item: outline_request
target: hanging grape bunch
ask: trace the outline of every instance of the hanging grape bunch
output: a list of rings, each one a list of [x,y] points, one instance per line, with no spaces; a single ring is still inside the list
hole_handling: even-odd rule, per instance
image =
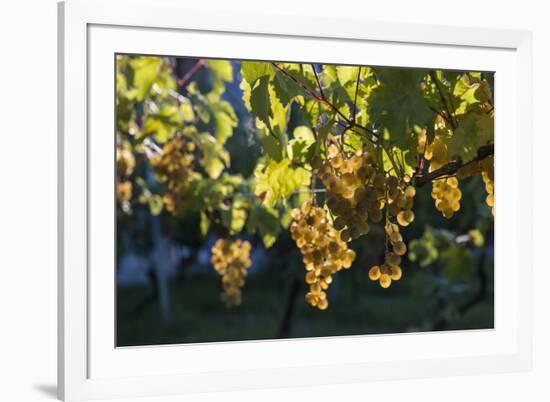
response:
[[[117,146],[116,153],[116,168],[117,174],[116,193],[116,197],[119,204],[124,211],[129,211],[129,205],[132,195],[132,183],[129,179],[135,167],[135,159],[132,152],[128,149],[124,148],[121,146]]]
[[[392,281],[398,281],[402,276],[402,270],[400,266],[401,262],[401,257],[406,253],[407,249],[397,224],[391,223],[388,218],[385,226],[386,242],[386,248],[384,262],[383,264],[371,267],[368,274],[370,279],[374,281],[379,281],[380,286],[383,288],[387,288],[391,285]],[[392,250],[388,250],[391,244]]]
[[[432,183],[432,190],[431,195],[435,202],[436,209],[441,212],[444,217],[448,219],[452,218],[454,214],[460,210],[460,201],[462,197],[462,193],[459,187],[459,183],[457,177],[445,177],[436,179]],[[447,146],[437,134],[432,143],[426,146],[426,137],[422,138],[418,148],[425,147],[424,158],[430,161],[429,171],[431,172],[441,167],[450,162],[450,158]],[[444,130],[446,126],[445,121],[439,115],[436,119],[436,129]]]
[[[182,136],[176,135],[163,146],[161,153],[151,157],[150,162],[153,169],[158,180],[165,184],[166,190],[163,196],[163,200],[167,210],[172,213],[176,213],[184,207],[185,201],[185,194],[188,187],[191,176],[193,172],[195,144]]]
[[[415,215],[412,209],[414,205],[414,198],[416,194],[416,190],[414,186],[407,184],[410,179],[407,175],[402,180],[394,176],[388,176],[385,181],[386,200],[388,211],[390,215],[396,217],[397,221],[401,226],[405,227],[412,223],[414,220]]]
[[[381,210],[383,204],[380,198],[382,177],[376,174],[375,165],[372,157],[368,152],[355,154],[350,158],[333,143],[327,149],[327,161],[323,162],[319,160],[314,163],[314,167],[318,167],[317,172],[328,192],[326,203],[331,212],[335,216],[334,223],[334,228],[341,231],[341,239],[346,242],[359,237],[368,233],[370,229],[368,222],[380,222],[383,216]]]
[[[250,253],[251,249],[251,245],[248,241],[225,239],[218,239],[212,248],[212,253],[211,262],[215,270],[222,278],[223,291],[221,298],[227,307],[231,307],[240,305],[242,301],[241,290],[245,283],[247,272],[251,265]]]
[[[302,205],[301,209],[293,209],[292,214],[293,222],[290,227],[291,236],[301,252],[306,271],[305,281],[309,285],[310,289],[306,296],[307,303],[321,310],[327,309],[328,303],[326,291],[332,282],[333,275],[342,269],[350,268],[355,258],[355,252],[347,247],[347,243],[341,239],[341,232],[334,228],[328,218],[324,209],[312,204],[309,200]]]
[[[370,268],[369,273],[369,278],[374,281],[379,281],[380,286],[384,288],[388,288],[392,282],[400,279],[402,275],[401,262],[401,257],[406,253],[407,249],[400,232],[399,225],[405,227],[414,221],[415,216],[412,210],[416,191],[414,187],[408,184],[409,179],[406,175],[402,180],[394,176],[390,176],[385,179],[386,208],[386,222],[384,227],[386,239],[386,247],[384,263],[380,265],[376,265]],[[398,224],[390,222],[393,216]]]
[[[490,156],[480,161],[476,161],[475,163],[469,163],[460,168],[457,173],[457,177],[461,179],[469,177],[475,174],[480,173],[484,183],[487,194],[485,201],[487,205],[491,208],[491,212],[494,218],[494,156]]]

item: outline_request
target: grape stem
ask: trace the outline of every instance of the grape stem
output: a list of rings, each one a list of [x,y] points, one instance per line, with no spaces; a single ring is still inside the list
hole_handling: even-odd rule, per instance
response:
[[[477,151],[477,156],[466,163],[462,163],[461,159],[453,160],[440,168],[428,173],[424,175],[415,175],[412,179],[412,185],[416,187],[420,187],[427,183],[444,176],[449,176],[453,175],[461,168],[468,165],[482,160],[490,156],[494,155],[494,144],[490,144],[480,147]]]

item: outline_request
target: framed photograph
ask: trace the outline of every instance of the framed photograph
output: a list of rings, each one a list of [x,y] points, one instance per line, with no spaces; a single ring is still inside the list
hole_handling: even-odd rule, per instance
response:
[[[530,32],[346,20],[327,20],[301,16],[211,12],[205,4],[188,10],[181,1],[69,0],[59,5],[59,397],[65,400],[145,396],[528,370],[531,366],[531,36]]]

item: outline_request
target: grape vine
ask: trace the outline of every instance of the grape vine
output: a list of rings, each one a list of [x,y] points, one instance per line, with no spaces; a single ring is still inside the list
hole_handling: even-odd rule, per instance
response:
[[[241,291],[251,264],[250,251],[256,235],[269,249],[287,229],[301,254],[308,289],[306,302],[322,311],[329,307],[328,290],[337,272],[354,267],[368,270],[368,277],[385,289],[403,277],[404,258],[407,253],[406,228],[415,222],[415,199],[421,187],[431,182],[433,204],[446,220],[460,214],[464,182],[473,176],[480,176],[486,190],[485,201],[494,217],[494,112],[491,75],[475,72],[242,61],[200,59],[186,64],[184,59],[121,55],[117,56],[116,121],[117,206],[122,214],[133,214],[133,206],[146,204],[154,216],[165,211],[175,219],[198,214],[201,236],[212,234],[218,238],[211,250],[211,263],[222,278],[224,304],[230,307],[241,304]],[[367,268],[352,248],[358,242],[369,242],[370,234],[380,229],[384,234],[383,260]],[[259,147],[254,167],[242,167],[238,154],[249,144]],[[233,133],[246,127],[252,138],[245,144]],[[235,87],[243,99],[234,99]]]

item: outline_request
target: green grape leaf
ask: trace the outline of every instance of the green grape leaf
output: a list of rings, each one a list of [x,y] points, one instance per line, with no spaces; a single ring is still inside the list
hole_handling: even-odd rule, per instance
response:
[[[250,213],[250,217],[247,224],[247,231],[251,234],[259,233],[266,248],[272,247],[281,231],[281,227],[277,211],[273,208],[255,204],[251,206]]]
[[[215,94],[219,96],[225,91],[225,83],[233,80],[233,71],[232,66],[230,61],[224,60],[206,60],[206,64],[211,72],[210,76],[212,87],[210,94]]]
[[[219,142],[217,142],[216,138],[208,133],[201,133],[196,136],[199,147],[202,153],[202,158],[200,159],[200,163],[211,178],[217,179],[225,168],[230,166],[230,158],[229,154]]]
[[[242,97],[244,105],[247,110],[247,111],[252,112],[252,108],[250,103],[251,91],[252,90],[251,86],[247,81],[243,79],[240,84],[239,86],[243,93]]]
[[[248,203],[245,199],[241,198],[235,198],[231,204],[232,205],[227,205],[224,203],[219,203],[217,209],[221,217],[222,222],[223,226],[229,230],[230,236],[241,232],[245,225],[248,213],[247,211],[249,207]]]
[[[266,153],[274,155],[275,159],[279,159],[284,156],[283,151],[286,147],[287,143],[287,137],[286,130],[289,111],[289,107],[285,107],[276,96],[273,86],[269,85],[268,76],[263,76],[257,81],[256,86],[251,90],[250,103],[253,112],[257,115],[256,125],[259,129],[258,133],[261,143],[269,147],[269,149],[263,149]],[[266,126],[268,135],[261,129]]]
[[[158,112],[147,115],[145,121],[141,134],[138,140],[141,140],[147,136],[153,134],[158,142],[163,143],[169,139],[181,125],[181,121],[183,120],[178,107],[174,105],[165,105]]]
[[[475,96],[478,94],[478,90],[480,86],[480,82],[473,82],[469,75],[463,74],[454,84],[452,90],[453,100],[455,107],[454,115],[464,114],[468,111],[469,107],[481,101]]]
[[[135,92],[135,99],[142,102],[149,92],[158,75],[162,63],[162,59],[158,57],[138,57],[131,60],[130,65],[133,70],[133,85]]]
[[[270,129],[270,117],[273,117],[273,112],[271,108],[270,96],[269,91],[269,76],[262,76],[258,81],[256,85],[252,89],[250,99],[250,103],[253,111],[260,120]]]
[[[491,144],[489,143],[494,143],[494,118],[486,113],[481,113],[483,114],[479,114],[476,124],[477,132],[477,139],[478,147],[484,145]]]
[[[299,126],[295,128],[293,133],[294,137],[293,139],[289,141],[288,150],[288,154],[290,159],[301,162],[305,162],[310,160],[315,149],[313,145],[315,142],[315,137],[312,130],[306,126]]]
[[[334,65],[325,65],[323,69],[320,74],[320,78],[326,87],[330,87],[334,84],[338,84],[338,78],[337,67]]]
[[[321,106],[320,102],[314,99],[310,99],[308,100],[304,100],[301,106],[301,111],[305,120],[313,127],[317,126],[319,122],[319,118],[321,114]]]
[[[317,141],[315,141],[315,146],[314,155],[318,156],[321,152],[321,148],[322,146],[324,149],[324,145],[330,131],[334,125],[336,121],[333,117],[328,123],[323,126],[318,130]],[[347,139],[348,139],[349,142],[349,136]]]
[[[210,122],[211,117],[209,109],[205,106],[197,102],[194,106],[197,113],[201,121],[207,124]]]
[[[311,65],[307,64],[285,63],[279,63],[278,65],[291,76],[299,82],[305,87],[313,90],[317,90],[317,85],[314,73]],[[305,94],[304,90],[300,88],[300,93]],[[290,79],[285,77],[288,81]],[[297,86],[297,84],[292,84]]]
[[[414,125],[425,127],[429,125],[434,117],[420,87],[420,83],[425,74],[423,70],[389,69],[373,69],[380,81],[380,85],[373,89],[370,96],[368,106],[368,113],[371,119],[386,129],[389,136],[388,140],[401,147],[407,147],[413,135]]]
[[[182,102],[180,106],[180,112],[184,122],[189,123],[194,122],[195,118],[195,115],[191,102],[187,101],[186,102]]]
[[[231,209],[231,222],[229,227],[230,231],[230,234],[234,234],[238,233],[242,231],[245,225],[248,214],[249,205],[248,201],[242,198],[235,198],[232,204]]]
[[[275,135],[270,133],[266,126],[262,124],[256,130],[256,137],[259,141],[265,154],[270,158],[276,161],[280,161],[286,154],[284,145],[280,137],[276,137]]]
[[[482,80],[478,88],[475,93],[475,96],[481,103],[491,101],[493,97],[491,89],[489,84],[486,80]]]
[[[234,128],[236,128],[238,124],[238,118],[233,108],[229,102],[222,100],[217,96],[210,94],[208,94],[207,99],[210,109],[215,121],[214,126],[214,131],[216,139],[220,144],[225,144],[228,138],[232,136]]]
[[[289,105],[294,98],[302,93],[302,92],[298,85],[291,81],[280,73],[274,75],[273,84],[274,90],[277,97],[283,106]]]
[[[258,164],[255,173],[255,194],[261,198],[266,205],[273,206],[279,201],[286,199],[299,189],[308,186],[310,182],[311,176],[310,172],[301,167],[292,167],[290,159],[284,159],[279,162],[273,160],[269,160],[266,165]]]
[[[268,92],[269,90],[269,96],[271,107],[272,117],[270,120],[270,126],[275,133],[279,136],[281,141],[286,144],[287,140],[286,133],[290,107],[286,107],[280,102],[275,93],[273,86],[269,84]]]
[[[479,114],[474,112],[470,112],[466,114],[459,116],[458,126],[450,138],[446,142],[450,156],[460,156],[464,162],[469,161],[476,157],[478,148],[483,145],[493,142],[494,130],[493,118],[484,113]]]
[[[283,210],[280,214],[279,220],[281,225],[284,229],[288,229],[293,220],[292,215],[292,208],[286,207],[287,208],[283,208]]]
[[[355,85],[359,71],[359,66],[346,66],[340,65],[342,66],[336,66],[336,70],[337,76],[339,81],[342,86],[347,86],[351,84],[355,87]]]
[[[213,74],[222,80],[230,83],[233,79],[233,71],[232,66],[230,61],[226,60],[216,60],[210,59],[206,60],[206,64]]]
[[[237,122],[229,115],[223,112],[214,112],[215,121],[215,135],[217,140],[223,145],[227,140],[233,133],[233,129],[237,126]]]
[[[241,61],[241,73],[243,78],[248,82],[251,87],[253,87],[257,80],[263,77],[267,77],[267,81],[274,77],[275,73],[272,64],[267,62]]]

